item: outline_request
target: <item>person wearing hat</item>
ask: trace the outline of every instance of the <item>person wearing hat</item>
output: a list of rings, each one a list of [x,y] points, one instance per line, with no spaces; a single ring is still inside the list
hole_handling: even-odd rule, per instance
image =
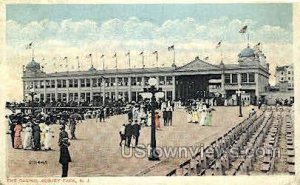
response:
[[[125,124],[122,124],[122,125],[119,132],[120,136],[120,141],[119,145],[122,146],[122,142],[125,141],[125,145],[126,143],[125,128]]]
[[[14,138],[14,148],[17,149],[21,149],[23,148],[21,136],[22,129],[22,125],[21,122],[17,122],[17,124],[14,129],[15,133]]]
[[[45,133],[44,148],[46,150],[51,150],[51,143],[52,143],[51,141],[54,136],[53,135],[52,127],[51,124],[50,120],[48,121],[46,121],[45,124]]]
[[[135,140],[135,146],[136,148],[138,144],[138,140],[140,135],[140,131],[141,127],[137,120],[135,120],[135,122],[132,126],[132,134]]]
[[[60,128],[59,138],[58,142],[59,146],[61,145],[64,138],[69,138],[68,135],[68,134],[65,130],[65,125],[61,125]]]
[[[60,155],[59,162],[62,166],[62,177],[67,177],[68,175],[68,165],[70,161],[71,163],[71,158],[68,148],[70,145],[69,141],[68,143],[68,138],[62,138],[60,146]]]
[[[75,118],[70,118],[70,123],[69,127],[71,134],[71,141],[73,139],[77,139],[75,135],[76,125],[77,124]]]
[[[129,122],[125,127],[125,135],[126,139],[125,146],[130,147],[132,135],[132,125],[131,124],[132,120],[129,120]]]
[[[33,135],[33,139],[34,147],[33,149],[36,151],[37,150],[41,150],[40,136],[41,130],[39,126],[39,123],[36,121],[35,120],[32,128]]]
[[[24,140],[23,147],[24,145],[24,150],[28,150],[32,149],[32,133],[31,122],[27,122],[26,127],[24,131],[25,132],[24,136]]]
[[[10,129],[11,133],[10,131],[12,146],[13,149],[14,147],[14,142],[15,134],[15,130],[14,129],[16,125],[16,121],[18,120],[14,119],[13,118],[12,123],[10,126]]]

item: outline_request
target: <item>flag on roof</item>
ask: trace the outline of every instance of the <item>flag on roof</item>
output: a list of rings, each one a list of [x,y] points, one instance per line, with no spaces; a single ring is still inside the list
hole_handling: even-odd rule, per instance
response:
[[[25,46],[25,49],[32,49],[33,43],[33,42],[30,43]]]
[[[247,29],[247,25],[245,26],[239,30],[239,33],[246,33]]]
[[[174,50],[174,45],[168,47],[168,51]]]
[[[143,55],[144,53],[144,51],[143,51],[138,55]]]
[[[222,40],[218,42],[216,46],[216,48],[219,48],[221,46]]]

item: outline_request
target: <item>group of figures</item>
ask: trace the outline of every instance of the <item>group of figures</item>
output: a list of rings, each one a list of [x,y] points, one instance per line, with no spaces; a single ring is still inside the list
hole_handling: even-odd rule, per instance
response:
[[[132,138],[136,141],[134,146],[135,148],[138,144],[139,137],[140,135],[140,131],[142,127],[147,127],[151,126],[152,122],[152,119],[151,108],[148,103],[144,104],[142,101],[142,103],[138,103],[134,105],[129,106],[129,109],[127,115],[128,115],[128,119],[127,123],[123,124],[122,125],[119,132],[120,136],[120,142],[119,144],[121,147],[124,140],[125,146],[130,147]],[[164,126],[172,126],[172,118],[174,107],[174,103],[170,102],[172,101],[168,101],[166,102],[160,102],[162,103],[156,105],[155,108],[154,121],[156,130],[161,130],[161,128],[160,124],[163,118]],[[160,115],[162,114],[163,116]]]
[[[208,104],[202,103],[198,103],[190,107],[187,107],[187,122],[189,123],[193,123],[198,124],[201,126],[211,126],[212,118],[212,112],[214,109],[210,108]]]
[[[40,117],[39,116],[35,117],[28,116],[22,117],[24,115],[20,114],[16,114],[18,115],[14,115],[6,116],[6,117],[8,121],[9,130],[11,137],[12,147],[16,149],[33,150],[42,150],[40,149],[48,150],[52,150],[51,145],[52,141],[51,141],[54,136],[53,133],[52,124],[49,118],[45,119]],[[24,134],[23,138],[22,134]]]
[[[73,113],[67,118],[62,116],[57,122],[57,119],[53,119],[53,117],[42,112],[37,114],[28,114],[20,113],[8,115],[6,117],[8,122],[9,130],[11,137],[12,146],[14,149],[35,150],[33,151],[43,150],[48,151],[53,150],[52,145],[54,136],[54,132],[53,125],[58,122],[60,125],[60,130],[58,142],[58,145],[60,149],[60,155],[59,162],[62,166],[62,177],[67,177],[68,171],[68,164],[71,160],[70,154],[68,148],[70,146],[69,139],[75,139],[76,139],[75,132],[77,123],[80,117],[77,113]],[[66,126],[68,126],[71,134],[71,138],[69,136],[65,129]]]

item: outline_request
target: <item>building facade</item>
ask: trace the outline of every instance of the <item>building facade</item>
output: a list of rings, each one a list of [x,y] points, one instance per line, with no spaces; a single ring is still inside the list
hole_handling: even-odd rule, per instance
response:
[[[294,71],[292,63],[291,65],[279,66],[276,67],[275,75],[276,79],[276,86],[280,89],[282,89],[279,91],[286,91],[283,89],[292,90],[294,89]]]
[[[144,88],[149,87],[148,80],[152,77],[157,79],[157,87],[161,88],[165,95],[164,99],[175,100],[191,98],[200,98],[212,96],[222,97],[228,99],[234,98],[237,90],[241,90],[245,97],[249,97],[253,100],[265,96],[267,87],[269,83],[269,67],[265,60],[265,57],[261,51],[247,47],[239,53],[237,63],[233,64],[225,64],[222,62],[218,65],[214,65],[202,60],[197,57],[192,61],[185,65],[177,67],[175,66],[170,67],[148,68],[98,70],[92,67],[87,71],[71,71],[50,73],[46,73],[41,70],[40,64],[33,59],[23,70],[23,96],[24,100],[28,99],[28,94],[32,91],[36,92],[36,98],[40,101],[48,102],[55,101],[75,101],[79,102],[84,101],[96,101],[105,102],[109,99],[117,100],[121,99],[125,101],[139,101],[142,97],[138,94],[143,92]]]

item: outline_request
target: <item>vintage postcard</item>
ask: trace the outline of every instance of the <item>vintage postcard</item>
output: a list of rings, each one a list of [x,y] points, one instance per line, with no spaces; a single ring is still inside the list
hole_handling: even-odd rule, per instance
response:
[[[230,184],[252,183],[259,184],[297,184],[296,169],[295,102],[297,102],[296,87],[297,80],[296,65],[297,46],[295,42],[299,25],[296,13],[299,8],[297,3],[240,3],[234,2],[225,4],[196,2],[189,3],[157,2],[150,4],[138,2],[67,2],[41,2],[37,4],[30,2],[17,3],[8,1],[3,3],[3,51],[4,59],[1,63],[2,80],[1,113],[2,157],[3,164],[1,183],[6,184],[150,184],[205,184],[230,182]]]

